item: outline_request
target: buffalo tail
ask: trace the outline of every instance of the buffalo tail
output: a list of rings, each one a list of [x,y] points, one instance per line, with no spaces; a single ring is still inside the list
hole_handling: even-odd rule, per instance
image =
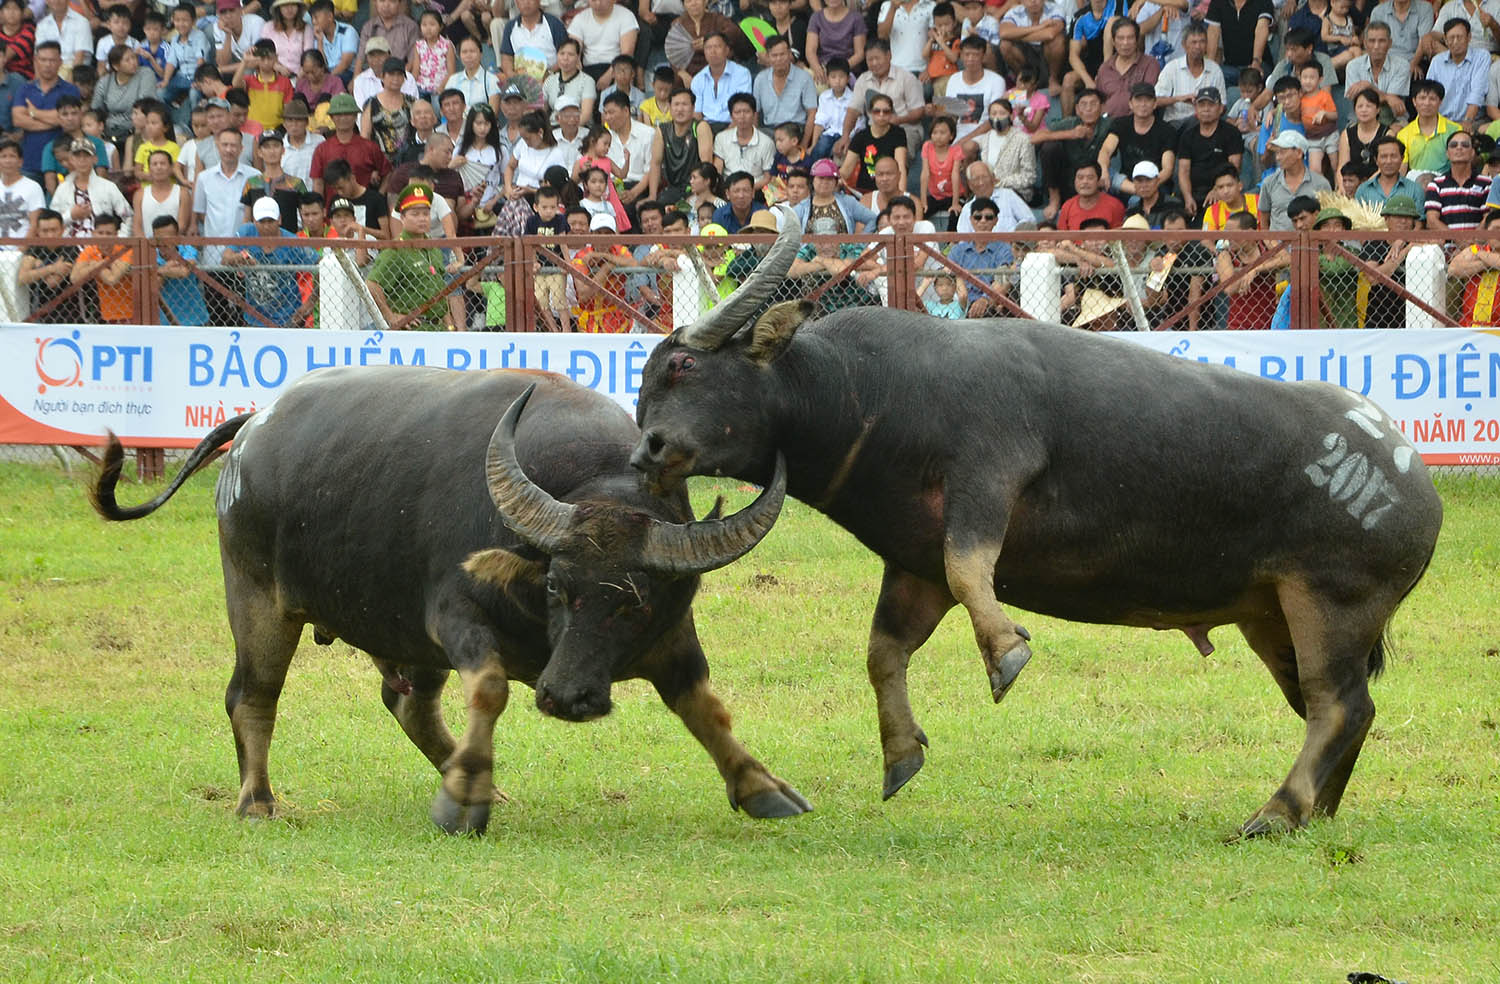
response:
[[[253,414],[246,413],[227,420],[212,431],[193,449],[183,467],[165,490],[149,502],[134,507],[122,507],[116,502],[115,489],[121,473],[125,452],[118,438],[112,431],[108,432],[108,443],[102,459],[102,468],[96,480],[89,490],[90,500],[94,508],[103,518],[113,521],[131,520],[148,515],[167,502],[190,477],[217,457],[221,447],[235,436]]]

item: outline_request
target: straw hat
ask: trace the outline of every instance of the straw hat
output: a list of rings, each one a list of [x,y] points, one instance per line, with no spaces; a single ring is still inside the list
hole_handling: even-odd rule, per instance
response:
[[[1090,288],[1085,291],[1081,301],[1079,314],[1072,324],[1073,328],[1081,328],[1117,310],[1126,303],[1124,298],[1114,298],[1095,288]]]

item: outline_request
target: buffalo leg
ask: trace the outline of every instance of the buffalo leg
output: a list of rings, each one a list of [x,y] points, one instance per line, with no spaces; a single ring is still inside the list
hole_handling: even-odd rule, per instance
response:
[[[927,738],[914,719],[907,691],[907,671],[911,655],[923,645],[956,601],[943,586],[924,581],[887,563],[871,627],[867,656],[867,673],[875,693],[884,764],[882,797],[889,800],[923,766]]]
[[[1286,780],[1268,802],[1240,828],[1245,835],[1264,834],[1280,828],[1294,829],[1304,826],[1313,815],[1334,815],[1376,711],[1368,691],[1367,659],[1390,608],[1380,610],[1376,605],[1342,606],[1318,596],[1302,584],[1280,586],[1278,592],[1295,645],[1298,681],[1305,705],[1307,726],[1305,742]]]
[[[225,693],[225,704],[234,735],[241,784],[236,807],[237,815],[248,817],[274,816],[276,805],[268,774],[269,749],[273,734],[279,696],[302,630],[302,623],[287,620],[277,606],[271,592],[247,583],[228,567],[225,574],[229,608],[229,619],[236,649],[236,665]]]
[[[1000,551],[1000,542],[965,544],[958,542],[951,533],[945,543],[944,561],[948,587],[955,599],[967,610],[988,676],[993,700],[998,703],[1005,695],[1030,658],[1029,634],[1006,615],[995,595],[995,570]]]
[[[1270,671],[1292,709],[1304,720],[1308,715],[1298,675],[1295,651],[1289,627],[1282,617],[1239,623],[1238,627],[1251,647]]]
[[[373,659],[382,674],[382,700],[410,740],[439,771],[453,754],[456,743],[443,718],[440,699],[450,673],[447,669],[407,668],[411,675],[407,686],[398,691],[390,683],[397,675],[395,661]]]
[[[812,811],[811,805],[796,789],[776,776],[748,752],[732,733],[730,714],[709,686],[707,664],[690,617],[654,649],[644,669],[660,697],[708,752],[724,780],[731,807],[760,819],[783,818]]]
[[[440,766],[443,779],[430,811],[432,821],[448,833],[484,833],[493,800],[493,738],[496,721],[508,702],[508,681],[493,640],[476,629],[463,633],[457,645],[444,645],[457,666],[466,699],[467,720],[465,729],[448,758]]]

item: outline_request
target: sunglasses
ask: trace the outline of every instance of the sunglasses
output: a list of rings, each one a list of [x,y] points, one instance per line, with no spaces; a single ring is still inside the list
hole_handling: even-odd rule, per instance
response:
[[[995,221],[997,218],[997,214],[991,213],[976,213],[971,216],[972,220],[977,222],[984,221]]]
[[[1455,148],[1471,149],[1474,145],[1470,142],[1465,140],[1449,142],[1448,146],[1450,149]]]

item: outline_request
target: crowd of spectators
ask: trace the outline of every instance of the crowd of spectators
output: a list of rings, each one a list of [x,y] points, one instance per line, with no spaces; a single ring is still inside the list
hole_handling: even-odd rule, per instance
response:
[[[560,329],[624,330],[633,324],[611,298],[628,298],[660,328],[695,313],[670,302],[672,277],[720,294],[752,268],[758,254],[730,240],[698,250],[624,247],[612,235],[680,231],[714,237],[774,229],[768,205],[788,202],[811,234],[841,238],[878,231],[981,233],[1053,228],[1079,236],[1048,248],[1066,268],[1064,309],[1083,317],[1090,297],[1173,311],[1242,264],[1257,268],[1181,327],[1262,327],[1263,283],[1286,257],[1268,244],[1215,248],[1219,229],[1297,229],[1297,207],[1334,188],[1385,217],[1434,229],[1474,229],[1487,220],[1500,125],[1500,62],[1491,59],[1496,19],[1483,3],[1373,0],[957,0],[447,0],[215,0],[211,3],[0,0],[0,238],[153,236],[161,277],[172,282],[163,316],[187,324],[225,304],[254,324],[317,323],[311,279],[293,269],[318,262],[296,237],[352,238],[373,307],[396,319],[436,294],[474,258],[461,249],[380,249],[380,240],[575,233],[590,245],[555,249],[536,262],[536,300]],[[112,320],[131,307],[129,265],[116,250],[29,249],[19,276],[50,321],[77,315]],[[1014,295],[1019,246],[988,238],[953,243],[947,259],[993,287],[986,292],[925,257],[918,286],[923,305],[944,316],[999,311],[994,293]],[[1121,229],[1204,229],[1198,249],[1132,247],[1143,283],[1111,294],[1095,282],[1098,270],[1120,266],[1101,233]],[[417,319],[423,327],[492,325],[502,289],[491,277],[474,277]],[[823,296],[826,304],[888,302],[889,259],[881,248]],[[832,278],[866,247],[807,247],[792,277]],[[1452,253],[1453,274],[1469,278],[1489,253],[1480,246]],[[186,239],[236,236],[277,242],[195,250]],[[1399,277],[1406,246],[1393,242],[1377,259]]]

